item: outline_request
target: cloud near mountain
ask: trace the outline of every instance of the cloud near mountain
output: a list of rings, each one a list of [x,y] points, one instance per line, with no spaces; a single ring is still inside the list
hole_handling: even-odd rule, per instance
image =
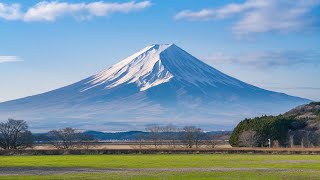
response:
[[[233,33],[239,36],[255,33],[274,32],[279,32],[283,33],[295,31],[306,30],[308,31],[313,30],[317,30],[319,23],[319,15],[314,12],[320,5],[320,0],[294,0],[296,1],[288,0],[247,0],[241,3],[230,3],[220,8],[210,9],[212,8],[205,8],[198,11],[184,10],[178,13],[174,18],[177,20],[204,21],[214,21],[230,19],[235,20],[232,29]]]

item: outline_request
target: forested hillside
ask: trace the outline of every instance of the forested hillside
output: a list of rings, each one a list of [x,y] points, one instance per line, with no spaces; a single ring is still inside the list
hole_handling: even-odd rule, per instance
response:
[[[320,102],[312,102],[312,103],[295,108],[287,112],[282,115],[274,116],[266,116],[258,117],[251,119],[246,119],[240,122],[236,127],[231,135],[230,140],[230,145],[238,147],[256,147],[267,146],[270,138],[272,146],[276,146],[289,147],[296,146],[311,147],[320,145]]]

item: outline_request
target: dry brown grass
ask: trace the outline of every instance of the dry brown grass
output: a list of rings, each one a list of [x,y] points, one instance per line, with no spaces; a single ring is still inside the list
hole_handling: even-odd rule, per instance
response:
[[[112,150],[116,150],[118,149],[123,150],[127,150],[140,149],[140,146],[137,144],[109,144],[105,143],[107,144],[102,144],[90,146],[89,149],[99,149],[104,150],[104,149],[108,150],[108,149]],[[49,150],[56,149],[53,145],[47,144],[43,144],[45,145],[36,145],[31,149],[38,150]],[[160,145],[156,148],[158,149],[185,149],[185,146],[181,145],[176,145],[178,146],[173,147],[169,145]],[[218,148],[233,148],[228,144],[222,144],[221,145],[217,145],[213,148],[215,149]],[[155,149],[155,147],[152,145],[142,145],[141,149]],[[207,146],[200,146],[200,147],[196,149],[213,149]]]

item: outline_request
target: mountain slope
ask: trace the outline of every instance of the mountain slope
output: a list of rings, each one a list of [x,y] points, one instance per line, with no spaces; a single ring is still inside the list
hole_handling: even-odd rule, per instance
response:
[[[285,111],[295,106],[309,102],[308,100],[262,89],[248,84],[231,77],[202,62],[173,44],[166,44],[162,45],[151,45],[118,63],[108,69],[88,78],[68,86],[42,94],[2,103],[0,105],[0,118],[16,118],[29,120],[33,129],[45,129],[57,127],[71,126],[86,129],[109,130],[129,130],[142,129],[145,125],[157,123],[171,123],[179,125],[185,125],[189,124],[218,129],[232,128],[241,118],[265,114],[273,114]]]

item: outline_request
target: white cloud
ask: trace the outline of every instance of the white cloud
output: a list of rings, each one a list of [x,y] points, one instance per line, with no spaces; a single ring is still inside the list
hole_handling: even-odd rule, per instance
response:
[[[20,18],[20,5],[18,4],[7,5],[0,2],[0,18],[2,18],[8,20],[15,20]]]
[[[238,35],[244,35],[252,33],[257,33],[273,31],[282,32],[296,31],[299,30],[312,27],[316,23],[318,17],[312,14],[313,8],[320,6],[320,0],[248,0],[243,3],[238,4],[234,3],[228,4],[223,7],[216,9],[205,9],[198,11],[194,11],[186,10],[182,11],[175,16],[175,20],[182,20],[182,19],[194,21],[220,20],[230,18],[236,18],[236,21],[232,28],[233,32]]]
[[[276,51],[256,52],[244,54],[229,55],[222,53],[215,53],[202,59],[211,64],[237,64],[257,67],[262,68],[298,65],[305,64],[309,64],[320,65],[320,52],[314,51],[296,51],[293,50],[289,51]]]
[[[0,63],[10,62],[14,62],[19,61],[21,60],[16,56],[0,56]]]
[[[219,9],[203,9],[199,11],[195,11],[186,10],[182,11],[175,16],[175,19],[177,20],[184,19],[197,21],[195,20],[207,20],[222,19],[227,18],[238,13],[241,13],[247,10],[253,9],[256,8],[260,8],[267,5],[269,1],[263,1],[259,0],[255,1],[250,0],[242,4],[238,4],[232,3],[225,6]]]
[[[74,17],[78,19],[86,19],[99,16],[106,16],[115,13],[129,13],[135,11],[141,10],[152,6],[150,1],[135,2],[117,3],[108,3],[100,1],[88,3],[73,3],[54,1],[50,2],[46,1],[42,1],[33,6],[29,8],[24,12],[22,12],[19,4],[7,5],[0,2],[0,18],[8,20],[36,21],[55,21],[57,18],[65,16],[70,16]]]

